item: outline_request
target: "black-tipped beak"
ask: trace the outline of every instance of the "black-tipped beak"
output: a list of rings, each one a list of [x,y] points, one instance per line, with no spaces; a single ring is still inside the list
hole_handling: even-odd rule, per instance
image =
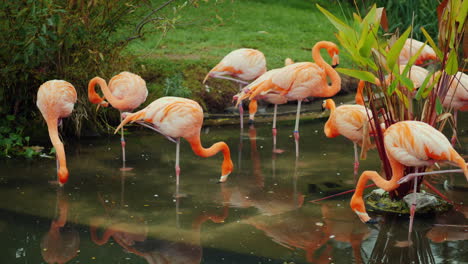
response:
[[[339,64],[334,64],[336,65],[332,65],[332,68],[335,68],[339,66]]]
[[[321,106],[321,111],[324,112],[326,108],[323,106],[323,103]]]
[[[376,219],[371,218],[371,219],[366,222],[366,224],[377,224],[378,223]]]

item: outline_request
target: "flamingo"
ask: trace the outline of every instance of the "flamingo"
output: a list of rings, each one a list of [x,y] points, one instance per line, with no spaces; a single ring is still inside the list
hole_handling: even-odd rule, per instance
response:
[[[407,64],[409,60],[425,43],[422,42],[411,38],[408,38],[405,43],[401,51],[399,56],[399,60],[400,64]],[[430,60],[437,60],[437,56],[434,50],[428,45],[426,45],[418,57],[415,62],[416,65],[420,65],[424,64],[425,61]]]
[[[205,83],[209,77],[229,80],[238,82],[241,87],[248,84],[248,82],[257,78],[266,72],[266,60],[264,55],[261,51],[253,49],[241,48],[230,52],[212,69],[211,69],[202,82]],[[249,113],[255,113],[257,110],[257,100],[251,100],[249,104]],[[243,127],[243,109],[241,104],[239,107],[241,130]],[[237,79],[225,76],[226,75],[239,78]],[[249,119],[250,124],[251,123],[253,119]]]
[[[280,69],[277,69],[264,73],[268,76],[261,76],[256,81],[244,88],[244,94],[238,97],[238,104],[243,100],[248,98],[253,99],[259,96],[284,96],[288,101],[297,100],[298,103],[294,133],[297,142],[299,138],[299,120],[301,104],[302,100],[309,96],[318,97],[330,97],[335,95],[341,88],[341,79],[337,72],[328,64],[324,60],[320,54],[320,49],[326,49],[333,60],[333,67],[337,67],[339,60],[338,54],[339,52],[337,45],[332,42],[326,41],[320,41],[313,46],[312,51],[312,57],[316,63],[307,62],[295,63],[284,67]],[[331,79],[333,85],[328,85],[327,76]]]
[[[72,112],[77,99],[77,94],[75,89],[72,84],[62,80],[52,80],[46,82],[39,87],[36,103],[47,124],[50,139],[56,151],[57,167],[58,182],[61,187],[64,184],[68,181],[69,174],[66,163],[66,159],[64,147],[58,135],[58,126],[62,124],[62,118],[70,116]]]
[[[124,112],[122,115],[123,120],[115,131],[115,133],[126,124],[130,122],[135,122],[151,129],[163,135],[171,141],[176,143],[176,162],[175,166],[176,176],[176,184],[179,185],[179,176],[180,172],[179,161],[180,137],[185,138],[190,144],[195,154],[202,157],[210,157],[221,151],[224,157],[221,176],[218,182],[225,182],[233,169],[233,164],[230,157],[230,151],[228,145],[223,142],[214,143],[210,148],[206,149],[201,145],[200,136],[200,132],[203,121],[203,111],[200,105],[196,102],[190,99],[175,97],[163,97],[156,100],[140,111],[133,113]]]
[[[418,173],[413,173],[403,177],[405,166],[410,166],[419,167],[430,166],[439,161],[447,161],[457,165],[465,175],[468,181],[468,169],[464,160],[454,149],[448,140],[442,133],[426,123],[418,121],[402,121],[389,126],[384,133],[384,144],[386,153],[391,166],[392,174],[390,180],[386,180],[379,175],[376,171],[364,171],[359,178],[355,192],[351,199],[350,206],[358,216],[362,222],[368,223],[371,219],[367,214],[362,196],[368,180],[372,180],[378,187],[388,191],[396,190],[400,184],[418,176],[459,171],[460,170],[445,170],[432,172]],[[410,231],[414,217],[415,208],[415,204],[411,206]]]
[[[354,167],[354,175],[357,176],[359,165],[359,161],[357,145],[364,147],[364,155],[371,146],[369,135],[369,133],[365,134],[365,129],[364,128],[365,124],[369,122],[369,117],[372,118],[372,114],[370,110],[367,110],[364,106],[359,104],[353,105],[347,104],[336,107],[335,103],[332,99],[328,99],[323,102],[322,108],[330,110],[330,115],[328,121],[325,123],[324,130],[325,135],[329,138],[333,138],[341,135],[352,141],[354,145],[354,154],[355,158]],[[364,141],[366,141],[364,145]]]
[[[444,107],[450,108],[451,106],[454,110],[454,115],[455,129],[457,126],[457,119],[458,111],[468,111],[468,75],[462,72],[458,72],[455,76],[451,78],[450,82],[450,86],[448,91],[442,103]],[[456,141],[456,134],[455,132],[451,140],[453,146]]]
[[[91,80],[88,85],[88,98],[91,103],[107,107],[108,103],[103,99],[107,99],[113,107],[119,110],[121,116],[124,111],[129,112],[140,106],[146,100],[148,93],[145,81],[138,75],[128,72],[121,72],[121,73],[111,78],[108,86],[105,80],[99,77],[96,77]],[[125,169],[125,163],[126,159],[125,152],[125,145],[126,145],[123,128],[122,127],[121,138],[123,169]],[[104,96],[103,98],[98,95],[95,90],[96,83],[100,86]]]

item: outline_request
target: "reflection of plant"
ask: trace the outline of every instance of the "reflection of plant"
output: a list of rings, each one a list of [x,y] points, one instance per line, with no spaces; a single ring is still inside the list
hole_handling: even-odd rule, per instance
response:
[[[395,34],[389,34],[383,35],[379,24],[388,25],[384,9],[373,6],[364,18],[354,13],[353,21],[348,24],[342,21],[329,12],[319,6],[318,7],[338,30],[337,38],[343,47],[359,69],[336,69],[342,73],[363,80],[369,83],[381,83],[379,87],[366,87],[365,92],[370,100],[366,106],[370,109],[374,117],[381,116],[387,127],[396,122],[406,120],[417,120],[425,122],[434,127],[442,129],[447,119],[451,116],[450,109],[444,109],[442,104],[452,82],[456,81],[453,77],[458,71],[458,52],[464,32],[464,26],[468,5],[468,1],[452,0],[444,2],[448,6],[441,6],[440,12],[438,47],[424,28],[420,28],[431,47],[435,50],[440,63],[438,66],[441,71],[429,73],[421,86],[417,91],[408,75],[410,70],[424,47],[413,51],[413,55],[406,65],[399,66],[399,55],[406,41],[412,33],[412,26],[408,27],[401,35]],[[383,141],[383,135],[378,118],[374,118],[370,124],[376,132],[374,138],[388,180],[392,175],[385,151]],[[408,184],[403,184],[391,195],[401,198],[409,191]],[[414,172],[415,168],[406,168],[406,173]],[[383,98],[378,98],[381,93]]]
[[[40,152],[29,146],[29,136],[23,136],[24,126],[19,125],[15,121],[15,116],[11,115],[7,115],[6,117],[0,117],[0,157],[10,157],[11,155],[15,155],[24,156],[29,158],[33,156],[38,155]]]
[[[165,79],[165,86],[164,95],[167,96],[173,96],[189,98],[191,97],[191,90],[185,86],[184,85],[184,78],[182,74],[178,73],[174,75]]]

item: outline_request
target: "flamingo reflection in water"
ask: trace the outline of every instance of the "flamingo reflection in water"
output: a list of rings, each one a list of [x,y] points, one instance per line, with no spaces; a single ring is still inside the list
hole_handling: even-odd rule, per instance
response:
[[[111,237],[126,251],[134,254],[143,258],[150,264],[199,264],[202,258],[201,233],[202,225],[209,220],[215,223],[223,223],[228,215],[228,207],[224,206],[223,213],[219,215],[215,214],[204,213],[198,216],[192,223],[191,230],[187,231],[177,229],[177,232],[171,235],[169,240],[152,237],[157,232],[151,232],[151,227],[146,224],[136,223],[120,223],[111,225],[104,230],[101,239],[97,234],[97,225],[100,225],[104,222],[94,222],[90,228],[92,240],[99,245],[103,245],[107,243]]]
[[[363,259],[361,253],[361,244],[370,236],[370,231],[369,227],[352,217],[353,212],[347,208],[337,206],[336,202],[331,202],[326,204],[322,204],[320,210],[322,215],[320,216],[319,210],[303,207],[296,211],[269,217],[253,217],[243,221],[262,231],[275,242],[289,249],[303,249],[306,253],[306,260],[311,263],[329,263],[333,262],[333,257],[334,243],[341,243],[350,244],[354,255],[355,263],[363,263]]]
[[[80,241],[80,237],[78,232],[67,225],[66,227],[69,208],[69,204],[66,198],[62,193],[62,189],[61,188],[57,190],[57,201],[58,217],[54,220],[51,223],[49,231],[44,235],[41,241],[41,253],[45,262],[50,263],[65,263],[76,257],[79,251]]]
[[[225,186],[221,186],[225,199],[224,203],[239,208],[247,208],[252,207],[257,208],[262,215],[274,215],[300,208],[303,204],[304,200],[304,196],[295,189],[286,188],[284,185],[280,184],[271,189],[265,187],[265,178],[262,171],[260,156],[257,146],[257,135],[255,126],[251,125],[248,132],[250,143],[250,150],[253,167],[252,174],[244,175],[247,177],[237,177],[235,181],[231,182]],[[293,184],[295,186],[296,176]]]

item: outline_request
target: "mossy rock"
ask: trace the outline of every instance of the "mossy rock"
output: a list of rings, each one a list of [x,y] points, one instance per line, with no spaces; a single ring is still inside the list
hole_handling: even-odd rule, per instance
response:
[[[409,207],[405,199],[408,201],[412,201],[412,195],[414,194],[409,194],[400,200],[391,200],[389,193],[381,189],[376,189],[369,194],[365,196],[366,207],[368,211],[382,213],[409,214]],[[417,205],[416,214],[440,214],[451,210],[453,206],[449,203],[441,199],[437,196],[428,193],[422,192],[417,194]]]

